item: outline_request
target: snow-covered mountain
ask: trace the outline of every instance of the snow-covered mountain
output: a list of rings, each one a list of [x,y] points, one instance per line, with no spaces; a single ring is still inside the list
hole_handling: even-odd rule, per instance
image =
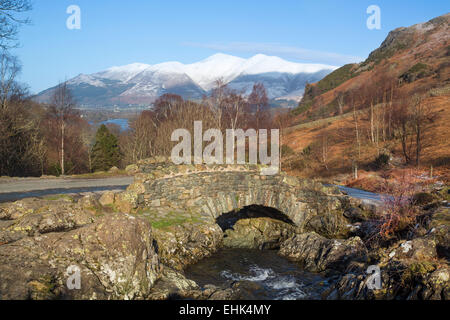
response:
[[[318,81],[337,68],[332,66],[319,64],[305,64],[290,62],[277,57],[259,54],[247,59],[219,53],[199,62],[185,65],[179,62],[169,62],[153,65],[138,63],[110,68],[104,71],[88,75],[82,74],[66,82],[80,104],[87,106],[103,106],[137,104],[148,104],[164,93],[176,93],[187,99],[199,99],[214,87],[216,80],[221,79],[228,83],[230,87],[246,94],[250,93],[255,82],[262,82],[267,89],[269,97],[273,99],[289,97],[295,99],[302,95],[305,84]],[[48,102],[55,88],[54,87],[37,94],[37,101]]]

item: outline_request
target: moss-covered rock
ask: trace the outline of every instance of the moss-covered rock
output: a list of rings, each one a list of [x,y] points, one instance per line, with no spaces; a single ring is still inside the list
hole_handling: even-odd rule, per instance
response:
[[[414,195],[412,201],[413,199],[414,204],[421,206],[429,204],[435,201],[435,197],[432,194],[424,192],[419,192]]]
[[[232,248],[265,249],[274,249],[279,248],[281,243],[296,233],[296,227],[281,221],[269,218],[254,218],[252,219],[246,219],[238,220],[233,227],[233,229],[229,229],[225,231],[224,240],[224,246]]]
[[[332,211],[326,211],[321,214],[312,216],[305,224],[305,231],[313,231],[327,238],[347,238],[349,235],[351,230],[351,226],[344,216],[342,212],[338,210]]]
[[[216,223],[185,223],[168,226],[164,228],[153,228],[156,241],[158,248],[158,254],[162,263],[176,270],[181,271],[187,266],[196,262],[205,257],[209,256],[218,250],[222,245],[223,234],[221,229]]]
[[[52,232],[62,232],[71,230],[92,223],[98,217],[97,204],[90,195],[82,198],[77,202],[71,198],[69,201],[66,197],[51,199],[39,199],[35,198],[25,199],[12,203],[4,204],[0,220],[6,220],[10,223],[0,225],[0,243],[10,243],[21,239],[28,236],[35,236]]]
[[[149,222],[124,214],[111,214],[98,218],[95,222],[68,232],[50,233],[36,237],[27,237],[10,244],[0,246],[0,299],[144,299],[149,295],[151,287],[159,276],[160,266]],[[69,278],[68,268],[75,265],[80,271],[81,288],[76,290],[70,290],[66,284]]]
[[[429,226],[430,228],[434,228],[443,225],[450,227],[450,208],[446,207],[439,207],[431,216],[431,220]]]
[[[315,272],[325,271],[329,269],[344,271],[350,262],[358,261],[367,262],[367,249],[359,237],[354,237],[347,240],[333,240],[327,239],[313,232],[309,233],[301,234],[296,235],[282,243],[279,253],[284,256],[298,263],[307,270]]]

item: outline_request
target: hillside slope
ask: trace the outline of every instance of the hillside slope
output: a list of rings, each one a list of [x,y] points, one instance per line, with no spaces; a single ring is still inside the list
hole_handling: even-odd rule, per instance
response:
[[[417,24],[407,28],[399,28],[391,31],[380,47],[372,52],[366,60],[360,64],[352,64],[346,65],[336,70],[317,83],[311,84],[306,87],[304,96],[298,107],[294,112],[298,122],[303,122],[336,115],[340,113],[338,96],[348,96],[353,91],[363,90],[374,91],[386,81],[397,82],[402,89],[409,92],[426,91],[433,88],[443,87],[450,83],[450,14],[446,14],[424,23]],[[345,100],[342,112],[348,111],[350,107]]]
[[[408,137],[406,142],[414,152],[417,146],[414,123],[414,107],[413,98],[420,97],[421,112],[427,111],[427,115],[423,114],[423,130],[420,134],[421,144],[420,169],[430,171],[430,167],[447,182],[450,178],[450,141],[448,137],[450,118],[450,13],[408,28],[399,28],[391,32],[379,48],[373,51],[364,63],[343,66],[316,83],[307,86],[303,99],[294,113],[293,126],[285,131],[283,139],[285,153],[283,161],[285,170],[302,176],[320,178],[328,177],[332,180],[339,176],[352,177],[352,169],[356,164],[361,171],[372,172],[379,170],[375,165],[375,159],[382,154],[389,155],[391,162],[383,170],[417,167],[413,158],[408,164],[405,158],[401,138],[401,120],[409,121],[407,131]],[[386,96],[392,93],[392,99]],[[405,109],[408,114],[401,114]]]

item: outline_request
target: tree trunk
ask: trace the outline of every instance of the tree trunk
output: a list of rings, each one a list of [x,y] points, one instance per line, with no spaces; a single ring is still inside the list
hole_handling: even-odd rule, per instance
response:
[[[64,121],[62,121],[61,128],[61,173],[64,177],[65,174],[64,159],[64,144],[65,126]]]
[[[358,159],[359,159],[361,155],[360,146],[360,140],[359,135],[358,122],[357,115],[355,107],[353,108],[353,113],[355,124],[355,131],[356,139],[358,154]]]
[[[370,122],[371,138],[371,142],[373,143],[375,142],[374,133],[374,113],[373,102],[371,102],[370,111]]]
[[[418,119],[417,122],[417,126],[416,143],[416,166],[419,167],[420,163],[421,145],[421,128],[420,119]]]

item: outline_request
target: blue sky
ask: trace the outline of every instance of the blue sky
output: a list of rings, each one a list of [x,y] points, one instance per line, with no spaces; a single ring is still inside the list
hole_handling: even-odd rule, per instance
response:
[[[369,0],[347,0],[343,1],[321,0],[310,1],[294,0],[262,1],[252,0],[203,1],[189,0],[180,1],[138,0],[34,0],[34,9],[29,15],[33,24],[22,28],[19,36],[20,47],[13,52],[22,60],[23,69],[20,81],[28,84],[31,91],[35,93],[82,73],[91,73],[103,70],[109,67],[137,62],[152,64],[169,61],[188,63],[199,61],[217,52],[227,53],[246,58],[258,53],[277,55],[290,61],[338,65],[366,58],[371,51],[379,46],[390,30],[426,21],[450,11],[450,2],[446,0]],[[381,10],[381,30],[369,30],[366,26],[367,15],[366,10],[369,5],[378,5]],[[81,8],[81,30],[66,29],[67,7],[74,4]]]

